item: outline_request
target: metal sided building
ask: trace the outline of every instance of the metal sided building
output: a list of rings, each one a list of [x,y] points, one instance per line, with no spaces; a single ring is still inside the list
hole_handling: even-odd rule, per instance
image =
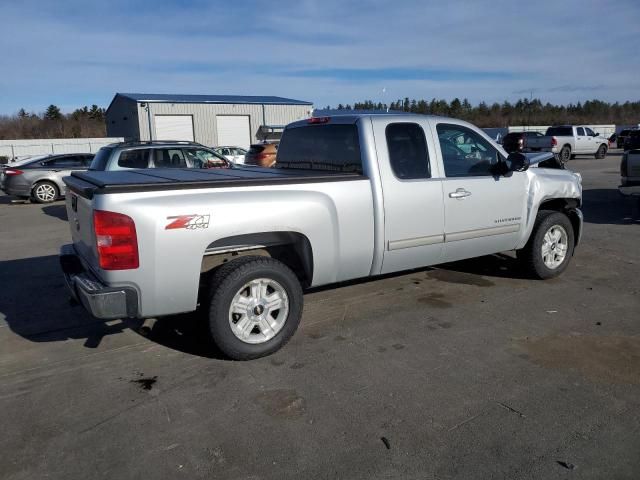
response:
[[[251,144],[273,137],[273,132],[281,130],[286,124],[312,116],[313,104],[309,102],[271,96],[198,95],[143,94],[133,93],[116,93],[106,112],[107,135],[113,137],[123,137],[134,140],[184,140],[195,141],[208,146],[238,146],[246,148]]]

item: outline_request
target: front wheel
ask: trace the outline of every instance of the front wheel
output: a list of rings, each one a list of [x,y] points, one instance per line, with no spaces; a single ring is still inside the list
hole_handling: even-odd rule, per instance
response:
[[[213,342],[228,357],[235,360],[248,360],[271,354],[285,345],[295,332],[301,319],[303,304],[303,297],[301,285],[294,273],[285,264],[268,257],[250,256],[237,259],[220,267],[214,274],[211,286],[211,300],[209,308],[209,328]]]
[[[42,181],[37,183],[33,188],[32,193],[32,198],[38,203],[48,203],[52,202],[58,198],[59,192],[57,186],[51,182],[46,181]]]
[[[606,157],[607,149],[608,148],[604,145],[600,145],[595,155],[595,158],[598,159],[602,159]]]
[[[564,214],[556,211],[542,210],[538,214],[529,240],[522,250],[517,251],[517,255],[527,273],[536,278],[547,279],[560,275],[567,267],[574,250],[574,236],[573,227],[568,217]]]

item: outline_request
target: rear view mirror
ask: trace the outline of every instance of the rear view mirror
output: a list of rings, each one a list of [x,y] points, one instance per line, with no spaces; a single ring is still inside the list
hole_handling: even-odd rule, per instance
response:
[[[530,164],[528,157],[524,154],[520,152],[513,152],[508,155],[507,159],[507,163],[510,171],[521,172],[525,171],[529,168]]]

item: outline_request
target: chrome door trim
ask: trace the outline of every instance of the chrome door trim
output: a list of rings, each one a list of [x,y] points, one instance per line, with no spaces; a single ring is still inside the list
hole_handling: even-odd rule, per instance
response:
[[[509,224],[486,228],[450,233],[445,233],[445,242],[452,242],[471,239],[481,237],[498,235],[518,232],[520,229],[520,224]]]
[[[388,242],[388,251],[391,251],[409,248],[424,246],[437,244],[445,242],[445,237],[442,233],[441,235],[435,235],[412,238],[403,239],[391,241]]]

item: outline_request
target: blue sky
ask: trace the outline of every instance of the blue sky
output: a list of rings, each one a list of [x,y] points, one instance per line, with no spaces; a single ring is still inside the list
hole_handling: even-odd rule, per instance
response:
[[[444,1],[412,0],[380,1],[249,1],[159,0],[152,1],[0,0],[0,114],[12,114],[22,107],[31,111],[42,111],[51,102],[67,110],[86,104],[108,105],[115,92],[264,95],[276,95],[311,101],[319,107],[368,99],[387,102],[400,98],[468,98],[472,103],[511,100],[532,94],[553,103],[567,103],[596,98],[609,101],[640,100],[640,61],[636,52],[640,41],[640,0]]]

